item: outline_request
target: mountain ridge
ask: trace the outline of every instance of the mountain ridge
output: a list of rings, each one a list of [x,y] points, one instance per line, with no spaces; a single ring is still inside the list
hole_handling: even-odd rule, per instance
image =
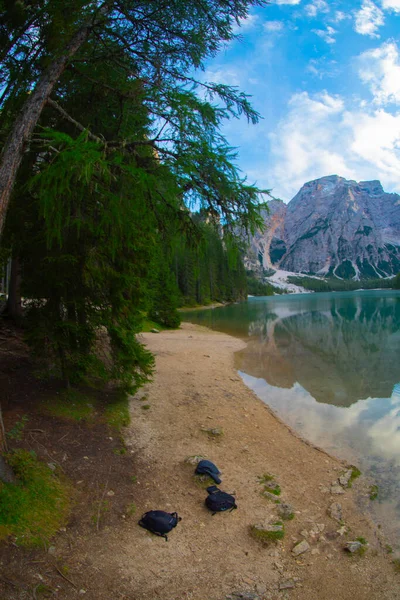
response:
[[[400,271],[400,194],[385,192],[379,180],[361,181],[348,180],[337,175],[330,175],[305,183],[287,205],[277,199],[268,202],[269,212],[264,211],[265,231],[256,233],[251,239],[245,263],[250,270],[277,268],[292,272],[326,276],[334,276],[343,279],[387,278]]]

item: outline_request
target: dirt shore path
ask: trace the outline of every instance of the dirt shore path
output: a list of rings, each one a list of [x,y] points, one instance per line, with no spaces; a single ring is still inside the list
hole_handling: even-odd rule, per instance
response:
[[[244,346],[240,340],[190,324],[184,324],[179,331],[143,334],[143,340],[156,357],[156,375],[153,383],[132,400],[132,422],[127,442],[141,464],[135,494],[137,512],[117,531],[104,531],[88,551],[96,568],[114,582],[115,598],[134,600],[223,600],[232,592],[248,593],[247,598],[309,600],[378,600],[399,598],[400,575],[396,574],[377,530],[355,504],[354,489],[363,485],[358,481],[341,495],[332,495],[329,488],[343,470],[343,464],[299,439],[285,425],[278,421],[253,393],[245,387],[233,366],[233,354]],[[214,461],[222,471],[222,489],[236,493],[238,509],[228,514],[211,515],[204,506],[205,492],[193,476],[194,468],[185,463],[185,457],[200,454]],[[249,535],[250,525],[279,519],[276,504],[261,496],[262,487],[257,479],[265,473],[274,474],[282,490],[281,499],[294,507],[295,518],[285,523],[286,534],[284,540],[264,547]],[[136,526],[140,514],[151,509],[176,510],[183,519],[170,535],[168,543]],[[344,542],[363,536],[370,544],[364,557],[349,555],[343,551]],[[340,502],[348,534],[338,535],[341,525],[328,516],[327,509],[334,502]],[[307,539],[310,549],[297,558],[291,553],[295,543]],[[211,436],[205,430],[221,427],[223,435]]]

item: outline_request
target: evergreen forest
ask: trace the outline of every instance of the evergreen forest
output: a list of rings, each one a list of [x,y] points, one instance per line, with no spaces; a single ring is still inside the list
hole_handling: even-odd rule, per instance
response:
[[[229,147],[219,129],[224,120],[242,117],[255,124],[259,117],[245,94],[235,88],[202,80],[203,64],[235,36],[234,28],[256,2],[204,0],[195,3],[151,1],[133,3],[126,0],[100,2],[44,0],[29,3],[1,1],[0,136],[2,151],[0,167],[0,206],[1,262],[11,264],[10,287],[4,314],[23,328],[25,337],[44,374],[61,379],[67,387],[84,381],[113,382],[132,391],[144,383],[152,372],[153,358],[136,337],[146,316],[167,327],[179,326],[178,306],[237,300],[246,296],[246,276],[240,258],[240,245],[234,231],[252,231],[260,224],[261,190],[247,183],[235,165],[235,150]]]

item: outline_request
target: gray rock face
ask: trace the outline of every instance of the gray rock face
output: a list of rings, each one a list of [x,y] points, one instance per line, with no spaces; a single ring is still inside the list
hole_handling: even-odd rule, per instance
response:
[[[278,200],[269,202],[270,211],[266,218],[267,232],[255,236],[251,241],[249,255],[265,268],[275,267],[289,271],[322,275],[335,275],[344,279],[359,279],[385,277],[395,275],[400,269],[400,195],[392,193],[385,193],[379,181],[360,182],[350,181],[333,174],[305,184],[287,206]]]

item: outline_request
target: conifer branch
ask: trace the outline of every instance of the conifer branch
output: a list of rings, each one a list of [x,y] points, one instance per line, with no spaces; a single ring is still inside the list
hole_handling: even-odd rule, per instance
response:
[[[103,145],[104,144],[104,140],[92,133],[85,127],[77,121],[71,116],[55,101],[48,97],[47,104],[56,110],[62,115],[64,119],[68,120],[71,123],[78,129],[82,132],[87,132],[88,138],[94,141]]]

